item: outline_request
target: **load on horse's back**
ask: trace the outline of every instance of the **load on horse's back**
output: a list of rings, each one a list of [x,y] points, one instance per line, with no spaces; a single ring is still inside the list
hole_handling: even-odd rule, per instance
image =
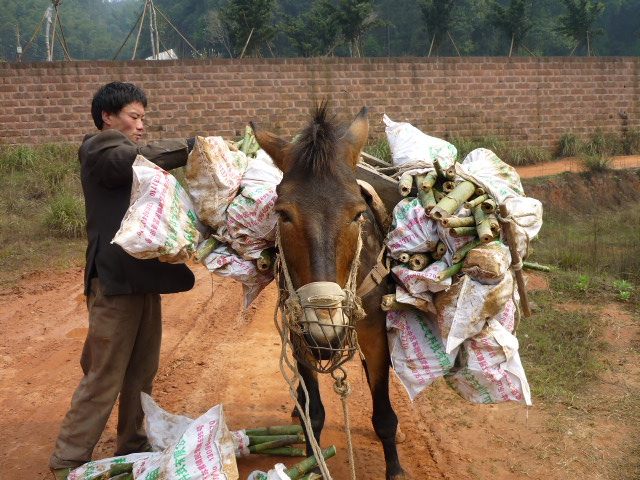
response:
[[[380,306],[383,295],[390,292],[389,277],[383,278],[379,274],[386,231],[379,221],[381,216],[372,206],[372,193],[358,183],[355,176],[356,165],[368,137],[369,127],[366,108],[362,109],[348,128],[342,128],[329,114],[325,101],[315,109],[311,120],[294,143],[262,130],[251,123],[260,147],[267,152],[283,173],[283,178],[277,189],[278,198],[275,207],[278,217],[277,245],[279,250],[281,305],[285,312],[298,371],[308,392],[309,414],[315,439],[319,443],[325,417],[316,373],[333,371],[360,350],[373,400],[373,427],[382,443],[385,457],[387,479],[398,480],[406,478],[398,457],[396,442],[398,422],[389,397],[390,358],[386,334],[386,316]],[[304,407],[306,400],[305,388],[298,386],[298,404]],[[307,439],[308,454],[312,453]]]

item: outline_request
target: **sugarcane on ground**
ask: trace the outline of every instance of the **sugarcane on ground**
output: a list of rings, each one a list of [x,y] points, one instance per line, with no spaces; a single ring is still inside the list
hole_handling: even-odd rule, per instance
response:
[[[411,403],[398,380],[392,376],[391,395],[406,440],[398,446],[404,467],[414,480],[441,479],[471,480],[540,479],[610,479],[610,462],[625,461],[620,452],[628,451],[627,443],[638,419],[611,417],[604,405],[638,388],[640,373],[637,358],[638,324],[615,303],[592,312],[608,320],[607,340],[613,344],[604,381],[593,383],[593,405],[589,412],[574,412],[561,405],[545,404],[534,397],[534,406],[529,408],[519,404],[477,405],[468,403],[438,381]],[[241,285],[234,281],[209,274],[202,266],[194,265],[197,283],[193,291],[164,296],[164,334],[160,369],[153,396],[166,411],[195,417],[222,402],[230,429],[238,429],[291,423],[292,402],[279,369],[280,343],[273,321],[277,290],[271,284],[248,310],[243,311]],[[82,283],[82,267],[59,272],[31,272],[19,284],[0,293],[0,480],[49,480],[48,460],[62,419],[81,374],[79,359],[87,325]],[[371,404],[363,370],[355,360],[346,366],[353,391],[348,401],[358,480],[384,479],[383,451],[371,426]],[[325,375],[321,381],[328,416],[322,446],[336,445],[339,454],[328,462],[334,480],[350,479],[342,405]],[[255,455],[238,460],[241,480],[255,469],[266,471],[278,461],[292,466],[301,459]],[[115,420],[113,416],[95,452],[95,459],[112,456],[115,444]],[[528,290],[546,287],[543,274],[528,273]],[[558,308],[581,309],[582,305],[566,304]]]

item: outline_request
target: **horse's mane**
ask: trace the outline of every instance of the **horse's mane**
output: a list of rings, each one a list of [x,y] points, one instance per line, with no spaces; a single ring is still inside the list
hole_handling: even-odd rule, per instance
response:
[[[312,120],[303,131],[295,143],[293,148],[294,164],[296,168],[309,173],[315,176],[336,174],[337,158],[339,142],[344,130],[336,121],[334,117],[329,117],[327,109],[327,102],[323,101],[315,107]]]

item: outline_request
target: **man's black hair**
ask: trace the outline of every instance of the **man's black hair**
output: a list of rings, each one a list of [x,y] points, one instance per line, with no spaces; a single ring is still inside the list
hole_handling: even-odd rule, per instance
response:
[[[99,131],[103,129],[104,123],[102,119],[102,112],[104,111],[108,113],[117,115],[125,106],[131,103],[140,102],[146,109],[147,103],[147,97],[143,90],[132,83],[116,82],[112,82],[101,87],[95,94],[92,101],[91,112],[95,124]]]

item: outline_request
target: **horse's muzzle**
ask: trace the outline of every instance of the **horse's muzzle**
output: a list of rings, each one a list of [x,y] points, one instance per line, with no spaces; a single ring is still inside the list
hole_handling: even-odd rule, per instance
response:
[[[343,304],[346,295],[343,290],[338,284],[331,282],[312,282],[299,288],[296,292],[300,298],[300,302],[304,310],[304,319],[300,319],[300,323],[306,333],[311,339],[310,346],[329,348],[340,345],[346,333],[346,327],[349,323],[349,317],[344,313]]]

